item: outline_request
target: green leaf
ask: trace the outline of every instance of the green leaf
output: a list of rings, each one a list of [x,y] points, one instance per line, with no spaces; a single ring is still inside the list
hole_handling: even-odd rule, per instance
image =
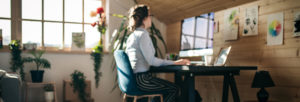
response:
[[[23,58],[23,62],[35,62],[36,66],[36,70],[40,70],[39,69],[42,65],[42,68],[51,68],[51,64],[50,63],[47,59],[41,58],[44,53],[46,52],[44,51],[30,51],[32,52],[28,52],[34,57],[29,57]]]
[[[124,48],[123,45],[126,44],[126,39],[125,41],[127,34],[127,30],[129,29],[125,29],[122,39],[120,43],[121,44],[119,49],[123,49]]]
[[[163,37],[160,32],[155,26],[153,22],[152,21],[152,25],[150,29],[151,29],[151,33],[153,30],[154,35],[156,35],[162,42],[165,48],[166,53],[167,51],[166,47],[167,49],[166,44],[163,38]]]
[[[42,59],[44,58],[40,59],[39,60],[39,64],[40,62],[44,69],[45,68],[51,68],[51,66],[50,62],[46,59]]]

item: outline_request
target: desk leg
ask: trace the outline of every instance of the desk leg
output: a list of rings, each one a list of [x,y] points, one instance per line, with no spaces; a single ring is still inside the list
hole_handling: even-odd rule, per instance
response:
[[[184,87],[183,84],[184,86],[182,78],[182,74],[178,72],[176,72],[174,78],[175,76],[174,80],[175,78],[175,84],[180,87],[180,91],[179,96],[176,100],[176,102],[184,102],[184,96],[182,95],[185,95]]]
[[[189,73],[191,74],[186,75],[188,86],[188,102],[195,102],[195,78],[193,74],[194,73]]]
[[[228,75],[230,76],[229,79],[230,77],[230,82],[229,82],[231,89],[232,94],[233,96],[234,102],[240,102],[240,97],[239,99],[238,91],[236,85],[235,78],[234,80],[234,75],[232,74]]]
[[[228,74],[226,74],[224,75],[223,86],[223,91],[222,102],[228,102],[228,97],[229,83],[229,79],[230,79]]]

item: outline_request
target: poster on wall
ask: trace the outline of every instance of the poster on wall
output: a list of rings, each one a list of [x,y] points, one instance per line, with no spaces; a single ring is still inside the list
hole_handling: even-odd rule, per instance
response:
[[[250,7],[249,7],[245,9],[244,17],[244,21],[243,36],[247,36],[258,35],[258,5]]]
[[[238,22],[239,18],[239,8],[231,8],[233,9],[226,10],[224,16],[224,38],[225,42],[227,40],[237,40],[238,36],[238,24],[239,20]]]
[[[294,35],[295,37],[300,36],[300,12],[296,12],[298,13],[295,13],[294,24]]]
[[[85,33],[81,32],[73,32],[72,35],[72,41],[71,50],[78,51],[84,51],[85,49]]]
[[[267,45],[282,45],[283,43],[283,36],[284,18],[283,12],[279,13],[277,13],[268,15],[267,30]]]

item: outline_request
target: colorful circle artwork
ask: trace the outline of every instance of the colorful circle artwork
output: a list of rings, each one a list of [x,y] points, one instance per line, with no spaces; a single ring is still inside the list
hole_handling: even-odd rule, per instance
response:
[[[274,37],[278,36],[280,34],[282,26],[281,25],[279,21],[277,20],[273,20],[272,23],[269,24],[268,30],[270,35]]]

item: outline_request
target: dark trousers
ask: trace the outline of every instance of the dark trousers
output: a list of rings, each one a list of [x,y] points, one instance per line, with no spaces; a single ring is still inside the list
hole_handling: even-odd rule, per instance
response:
[[[175,102],[176,97],[178,97],[179,92],[180,88],[173,83],[166,80],[161,79],[159,78],[153,77],[151,73],[137,73],[136,76],[137,84],[139,89],[143,91],[150,92],[161,92],[163,95],[163,101],[166,102]],[[159,98],[155,98],[154,100],[155,102],[159,102]]]

